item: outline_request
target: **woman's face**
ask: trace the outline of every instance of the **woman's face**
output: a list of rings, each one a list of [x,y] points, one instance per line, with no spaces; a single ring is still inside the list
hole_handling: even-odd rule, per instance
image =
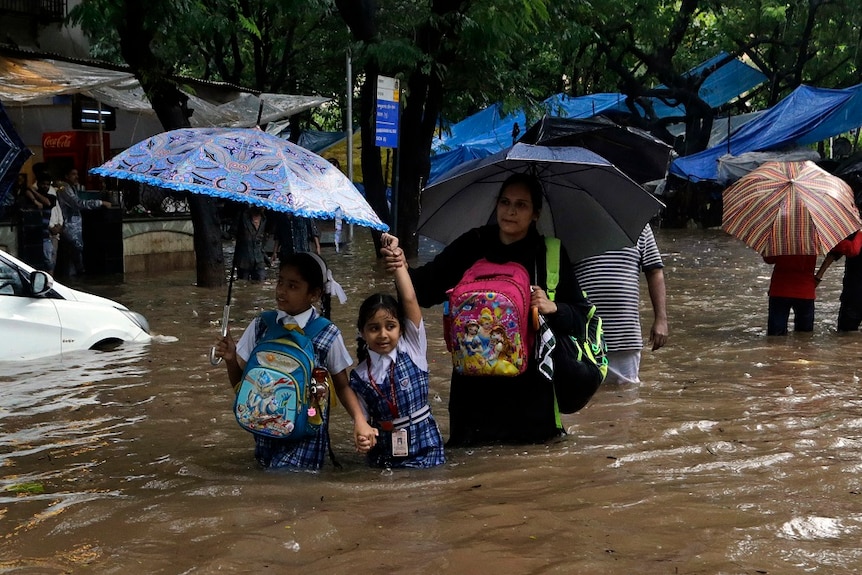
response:
[[[510,185],[503,190],[498,200],[496,214],[500,232],[500,239],[505,244],[510,244],[526,237],[530,224],[539,217],[535,211],[529,190],[524,184],[516,183]]]

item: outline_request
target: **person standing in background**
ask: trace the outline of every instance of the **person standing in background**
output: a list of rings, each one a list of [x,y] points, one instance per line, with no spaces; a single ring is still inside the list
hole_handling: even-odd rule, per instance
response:
[[[239,217],[236,227],[236,243],[234,260],[238,279],[247,279],[253,282],[263,281],[266,277],[266,260],[264,252],[264,246],[266,235],[266,220],[263,209],[258,206],[249,206]]]
[[[51,180],[47,172],[42,172],[37,175],[35,186],[26,190],[25,195],[26,201],[21,205],[22,209],[34,209],[40,211],[42,224],[42,253],[41,261],[33,261],[29,262],[35,268],[53,273],[53,264],[55,260],[54,249],[51,238],[56,228],[52,228],[52,218],[53,210],[56,206],[56,191],[51,185]]]
[[[604,383],[636,384],[640,382],[639,371],[643,341],[640,314],[640,272],[645,274],[654,316],[649,337],[653,352],[667,344],[668,334],[668,324],[666,306],[666,293],[662,259],[651,228],[648,224],[641,233],[635,245],[584,259],[573,266],[580,285],[586,292],[602,320],[605,339],[607,344],[608,372]]]
[[[312,219],[296,216],[283,212],[277,212],[271,219],[273,226],[270,231],[276,239],[274,250],[281,262],[294,253],[312,252],[320,256],[320,243],[319,238],[320,234],[317,227]]]
[[[12,219],[17,211],[27,200],[28,182],[28,178],[27,174],[22,172],[17,175],[16,183],[9,189],[5,196],[2,197],[2,203],[0,203],[0,219],[8,218]]]
[[[774,265],[768,293],[769,298],[767,336],[788,334],[787,326],[791,309],[794,313],[794,332],[812,332],[814,328],[816,285],[814,270],[816,265],[816,255],[782,255],[780,256],[762,256],[765,263]]]
[[[97,209],[103,207],[110,207],[112,203],[101,200],[87,200],[81,199],[78,194],[85,190],[78,180],[78,171],[73,166],[64,175],[59,187],[57,196],[62,212],[64,223],[60,238],[60,252],[66,256],[58,258],[58,268],[61,274],[72,276],[84,273],[83,254],[83,230],[81,210],[86,209]]]
[[[862,233],[857,231],[840,242],[829,252],[815,275],[815,283],[819,286],[825,272],[833,262],[845,256],[845,266],[840,297],[840,304],[837,321],[837,332],[858,331],[862,320],[862,255]]]

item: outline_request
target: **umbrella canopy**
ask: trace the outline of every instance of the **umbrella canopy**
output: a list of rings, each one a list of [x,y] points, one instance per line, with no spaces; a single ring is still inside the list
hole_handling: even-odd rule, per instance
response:
[[[4,201],[7,194],[11,193],[19,171],[32,153],[25,145],[15,130],[3,107],[0,102],[0,206]]]
[[[389,228],[378,217],[357,189],[341,171],[321,157],[305,149],[255,128],[186,128],[161,133],[138,143],[91,172],[99,175],[137,181],[174,190],[181,190],[258,205],[271,210],[291,213],[308,218],[333,219],[340,208],[344,221],[385,231]]]
[[[634,244],[648,221],[663,207],[662,203],[603,158],[586,149],[573,147],[563,148],[535,146],[519,143],[502,152],[458,166],[423,191],[418,233],[447,244],[474,227],[495,221],[496,202],[502,182],[514,172],[532,172],[541,180],[544,190],[544,205],[538,223],[539,233],[559,237],[573,261]]]
[[[609,161],[632,179],[640,184],[665,178],[671,157],[672,147],[649,133],[635,128],[622,126],[606,118],[599,116],[587,119],[545,116],[528,130],[519,141],[523,143],[547,146],[576,146],[585,148],[596,153]]]
[[[768,162],[744,176],[723,192],[723,229],[765,256],[782,255],[810,255],[825,254],[845,238],[862,227],[852,190],[845,182],[823,170],[810,161],[798,162]]]

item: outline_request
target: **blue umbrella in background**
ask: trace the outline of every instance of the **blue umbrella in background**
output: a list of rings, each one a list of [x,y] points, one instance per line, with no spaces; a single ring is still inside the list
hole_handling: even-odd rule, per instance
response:
[[[260,206],[272,210],[291,213],[301,217],[320,219],[333,219],[340,208],[344,222],[384,231],[389,230],[348,178],[337,168],[321,157],[299,146],[255,128],[186,128],[161,133],[139,142],[90,172],[95,174],[136,181],[164,188],[202,194]]]
[[[32,153],[25,145],[15,130],[1,102],[0,105],[0,206],[4,205],[15,184],[18,173]]]

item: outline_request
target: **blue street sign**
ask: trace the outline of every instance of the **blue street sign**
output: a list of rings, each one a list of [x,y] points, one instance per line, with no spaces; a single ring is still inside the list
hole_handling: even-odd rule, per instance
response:
[[[375,145],[379,147],[398,148],[398,134],[400,110],[400,87],[398,79],[378,75],[377,84],[377,96],[375,138]]]

